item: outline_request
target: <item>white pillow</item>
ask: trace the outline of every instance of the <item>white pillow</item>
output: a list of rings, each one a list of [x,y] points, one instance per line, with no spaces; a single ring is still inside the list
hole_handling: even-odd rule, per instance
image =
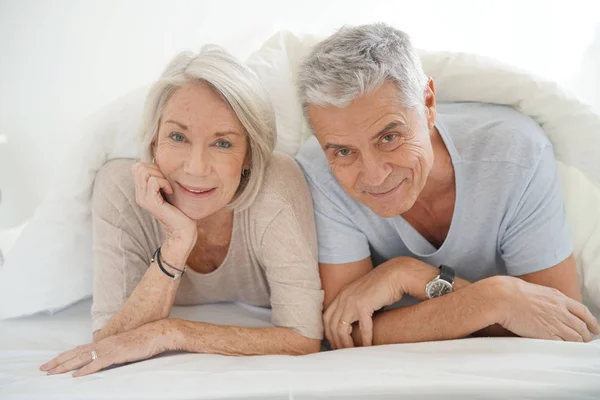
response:
[[[92,281],[92,268],[90,198],[95,173],[107,159],[138,156],[135,141],[147,87],[130,93],[107,106],[86,122],[80,133],[80,140],[67,156],[66,164],[55,188],[43,202],[7,257],[4,267],[0,268],[0,319],[27,315],[44,311],[53,312],[91,295]],[[437,81],[439,101],[464,100],[509,104],[536,119],[554,142],[558,158],[584,171],[600,183],[600,149],[585,141],[600,132],[600,118],[554,85],[479,56],[423,52],[424,69]],[[311,37],[300,38],[287,32],[280,32],[270,39],[247,61],[263,81],[270,93],[277,113],[278,149],[293,154],[310,134],[295,96],[294,81],[299,60],[318,39]],[[598,289],[590,290],[593,260],[600,262],[598,251],[593,249],[594,241],[591,233],[583,238],[577,237],[576,248],[582,248],[578,256],[582,263],[587,292],[591,292],[596,302],[600,302]],[[592,185],[579,175],[572,189],[574,199],[580,198]],[[581,218],[579,214],[570,213],[577,219],[570,221],[574,227],[583,222],[591,224],[592,217]],[[501,76],[502,90],[496,88]],[[599,222],[594,233],[598,236]],[[566,173],[568,183],[572,174]],[[580,231],[588,232],[588,225]]]
[[[147,88],[138,89],[111,103],[86,120],[73,147],[65,156],[65,164],[53,188],[39,207],[6,257],[4,266],[0,270],[0,319],[29,315],[42,311],[55,312],[91,295],[93,274],[92,243],[90,211],[91,190],[96,172],[110,158],[136,157],[135,135],[141,119]]]
[[[567,218],[574,245],[574,252],[577,262],[580,284],[584,303],[589,306],[595,315],[600,315],[600,189],[591,183],[582,172],[575,168],[562,163],[558,161],[558,171],[564,199]]]

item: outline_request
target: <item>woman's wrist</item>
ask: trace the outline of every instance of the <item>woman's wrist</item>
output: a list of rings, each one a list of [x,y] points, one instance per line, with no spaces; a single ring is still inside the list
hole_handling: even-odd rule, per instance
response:
[[[187,262],[187,260],[193,248],[193,244],[191,245],[185,241],[181,240],[176,241],[167,239],[161,247],[161,256],[167,263],[176,267],[176,268],[183,267]]]

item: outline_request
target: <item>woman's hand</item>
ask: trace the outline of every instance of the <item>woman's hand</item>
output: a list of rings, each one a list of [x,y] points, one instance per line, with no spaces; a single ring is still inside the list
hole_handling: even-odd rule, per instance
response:
[[[148,163],[136,163],[132,168],[134,178],[137,204],[148,211],[157,219],[164,229],[166,237],[166,242],[175,243],[179,245],[186,244],[191,249],[196,242],[197,234],[197,228],[195,222],[166,200],[162,193],[173,195],[173,189],[171,185],[161,172],[157,165]]]
[[[47,363],[41,366],[40,370],[46,372],[50,375],[59,374],[82,368],[71,375],[75,377],[84,376],[99,371],[112,365],[143,360],[171,349],[167,326],[169,320],[160,320],[123,333],[108,337],[95,343],[79,346],[71,350],[64,352]]]

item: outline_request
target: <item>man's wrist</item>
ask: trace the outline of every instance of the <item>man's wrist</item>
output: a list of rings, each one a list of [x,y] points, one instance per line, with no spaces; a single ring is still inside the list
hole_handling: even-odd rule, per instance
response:
[[[399,283],[400,289],[404,293],[421,300],[426,300],[427,298],[425,291],[427,283],[440,274],[438,269],[416,259],[408,257],[399,257],[395,259],[396,265],[395,271],[396,275],[395,280]]]
[[[507,302],[508,298],[507,293],[510,290],[511,280],[515,278],[504,276],[494,276],[475,283],[472,286],[477,289],[476,297],[480,299],[485,305],[486,312],[484,313],[486,317],[489,317],[489,325],[498,324],[504,327],[509,309]]]

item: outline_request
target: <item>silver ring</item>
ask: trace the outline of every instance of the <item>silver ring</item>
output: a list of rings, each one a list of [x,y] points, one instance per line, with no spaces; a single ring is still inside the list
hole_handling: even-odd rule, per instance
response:
[[[95,350],[93,350],[91,351],[92,361],[94,361],[98,358],[97,354]]]
[[[345,325],[352,326],[352,324],[346,321],[342,320],[341,319],[340,323]]]

